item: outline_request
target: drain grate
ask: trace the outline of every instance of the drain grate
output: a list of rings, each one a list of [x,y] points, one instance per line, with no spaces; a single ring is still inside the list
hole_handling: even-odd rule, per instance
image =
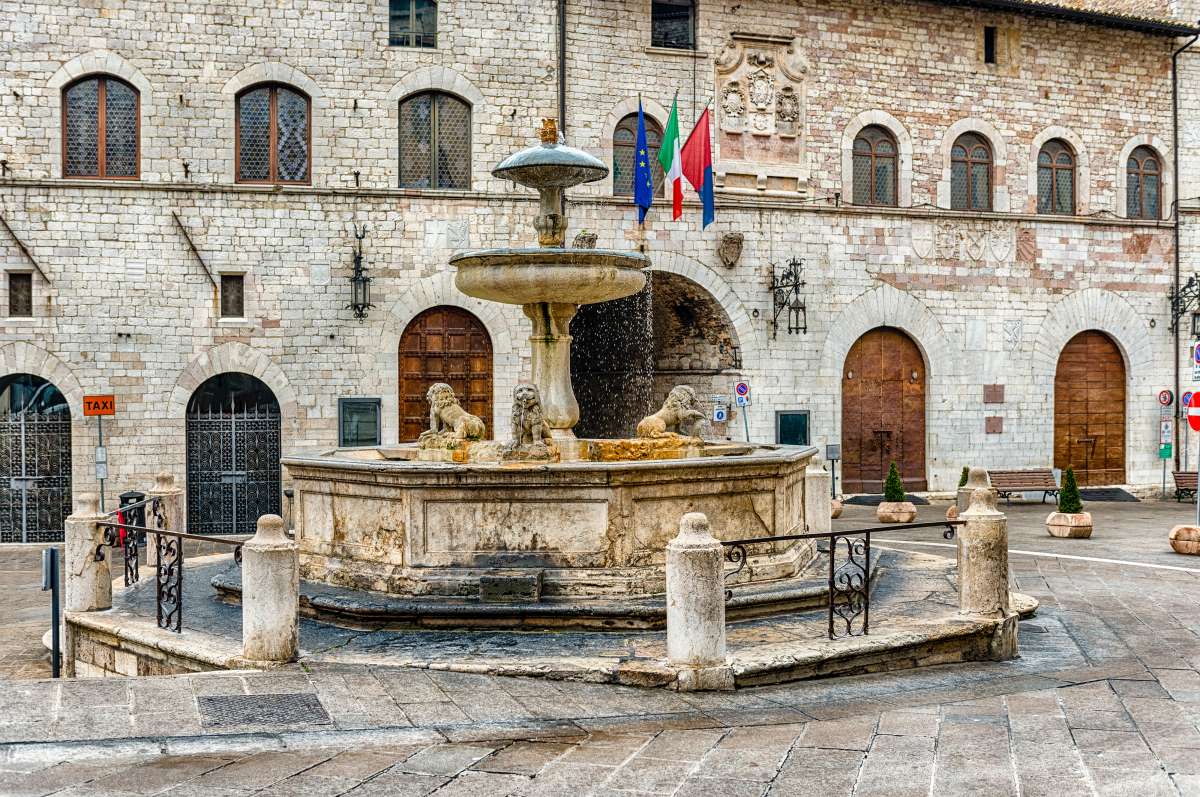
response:
[[[289,693],[283,694],[226,695],[198,696],[200,714],[202,725],[207,728],[216,728],[252,725],[261,726],[304,724],[329,724],[331,719],[316,696],[310,693]]]

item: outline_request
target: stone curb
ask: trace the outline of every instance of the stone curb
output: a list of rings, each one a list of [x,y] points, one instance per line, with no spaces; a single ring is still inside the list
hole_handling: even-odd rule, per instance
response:
[[[72,742],[19,742],[0,746],[0,764],[52,764],[64,761],[105,760],[121,757],[172,755],[203,755],[234,751],[245,754],[268,751],[291,750],[309,750],[341,745],[347,746],[432,744],[446,742],[449,738],[436,730],[407,727],[393,727],[376,729],[290,731],[277,733],[236,733],[205,736],[163,737],[130,737],[102,740],[84,740]],[[577,729],[573,735],[584,735],[583,731]]]

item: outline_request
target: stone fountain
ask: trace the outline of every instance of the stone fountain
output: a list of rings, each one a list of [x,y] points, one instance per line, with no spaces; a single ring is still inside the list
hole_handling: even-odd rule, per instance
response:
[[[816,449],[703,440],[701,403],[690,388],[677,385],[661,410],[638,423],[638,438],[630,440],[578,440],[572,430],[581,416],[570,379],[570,323],[580,305],[627,297],[643,288],[650,259],[639,253],[565,247],[564,191],[605,176],[608,169],[593,156],[560,143],[552,122],[545,123],[539,143],[504,160],[493,173],[539,191],[541,208],[534,222],[540,247],[470,251],[452,257],[458,289],[474,298],[520,305],[531,323],[532,383],[519,384],[514,393],[510,442],[489,440],[481,420],[462,411],[448,385],[430,386],[431,427],[419,443],[366,449],[297,451],[282,458],[294,483],[293,520],[300,552],[302,578],[314,586],[307,610],[362,622],[406,622],[520,627],[535,622],[556,626],[629,627],[661,610],[666,546],[687,512],[705,512],[719,536],[734,538],[793,533],[805,529],[805,470]],[[790,541],[756,556],[736,577],[752,591],[784,593],[815,556],[811,541]],[[362,606],[389,606],[372,614]]]
[[[464,294],[489,301],[520,305],[533,326],[530,340],[533,382],[537,385],[545,415],[553,437],[562,442],[567,458],[578,459],[578,449],[570,443],[581,414],[571,384],[571,347],[570,324],[580,305],[619,299],[640,291],[647,284],[644,270],[651,262],[642,254],[609,250],[564,248],[568,220],[563,212],[565,189],[604,178],[609,170],[598,160],[585,152],[559,144],[553,120],[545,120],[541,135],[542,143],[514,154],[493,170],[493,174],[539,191],[541,207],[533,225],[538,234],[539,248],[497,249],[460,253],[449,261],[457,268],[456,285]]]

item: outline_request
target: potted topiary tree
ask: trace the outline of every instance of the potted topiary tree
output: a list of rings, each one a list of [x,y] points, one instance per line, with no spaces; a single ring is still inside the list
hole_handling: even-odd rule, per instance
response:
[[[1089,538],[1092,533],[1092,519],[1090,513],[1085,512],[1072,466],[1068,467],[1063,475],[1061,488],[1059,492],[1057,511],[1051,513],[1046,520],[1047,531],[1052,536],[1063,538]]]
[[[914,520],[917,513],[914,504],[905,500],[906,496],[903,483],[900,477],[896,463],[892,460],[884,487],[884,499],[877,508],[877,519],[884,523],[908,523]]]

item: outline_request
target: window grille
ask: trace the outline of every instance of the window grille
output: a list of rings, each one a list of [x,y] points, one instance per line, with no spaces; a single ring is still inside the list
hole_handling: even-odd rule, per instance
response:
[[[401,101],[399,115],[399,132],[400,188],[469,189],[471,180],[471,110],[469,105],[455,96],[438,92],[426,92]]]

